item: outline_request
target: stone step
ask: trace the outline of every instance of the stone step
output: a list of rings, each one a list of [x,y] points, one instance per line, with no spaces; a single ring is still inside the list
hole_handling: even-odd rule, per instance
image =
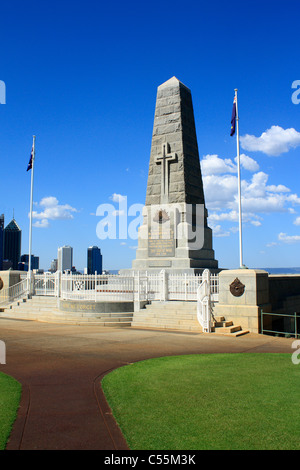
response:
[[[214,321],[216,322],[212,322],[212,326],[216,328],[224,327],[228,327],[233,325],[233,322],[231,321]]]
[[[94,319],[99,319],[117,321],[125,319],[132,319],[133,315],[133,312],[121,313],[93,313],[87,314],[72,312],[64,312],[57,309],[56,310],[52,309],[53,310],[44,311],[44,314],[39,316],[45,318],[52,317],[70,319],[70,318],[77,319],[85,319],[89,318]],[[1,313],[1,317],[7,316],[24,318],[27,317],[32,317],[36,318],[42,312],[33,310],[26,312],[18,311],[14,311],[5,312]]]
[[[179,311],[185,310],[189,310],[196,311],[197,309],[197,302],[188,302],[174,301],[171,301],[167,302],[154,302],[145,306],[146,310],[157,310],[155,309],[164,310],[181,310]]]
[[[132,322],[132,326],[137,325],[144,325],[146,326],[150,324],[153,326],[155,325],[158,329],[162,326],[168,326],[171,328],[185,328],[190,327],[201,328],[200,324],[197,322],[187,322],[183,321],[175,322],[167,321],[167,322],[162,320],[160,321],[155,321],[151,319],[149,319],[146,321],[138,321],[133,319]]]
[[[131,327],[131,321],[125,322],[109,322],[97,321],[94,319],[87,320],[71,319],[59,319],[51,317],[52,318],[39,318],[38,321],[42,323],[52,323],[69,325],[90,326],[107,327],[116,328],[114,327],[122,328]]]
[[[223,316],[215,316],[214,318],[216,322],[221,322],[225,321],[225,317]]]
[[[151,323],[151,322],[139,324],[139,323],[132,322],[131,327],[134,328],[149,329],[166,330],[185,331],[189,331],[201,333],[202,331],[201,327],[200,325],[196,326],[186,325],[180,325],[161,324],[159,325],[155,323]]]
[[[5,313],[0,314],[0,318],[12,318],[22,320],[29,320],[42,322],[47,323],[56,323],[89,325],[108,326],[117,326],[124,327],[122,326],[131,327],[132,316],[119,318],[118,317],[112,318],[104,318],[100,317],[98,318],[94,316],[90,317],[88,316],[84,317],[66,316],[58,314],[59,315],[39,315],[39,316],[32,314],[23,315],[17,314],[5,315]]]
[[[168,312],[145,312],[145,314],[142,310],[141,312],[136,312],[135,315],[138,318],[151,318],[180,319],[192,320],[197,319],[197,314],[195,313],[188,313]]]
[[[228,334],[234,333],[242,330],[241,326],[237,325],[238,326],[219,327],[215,328],[215,333]]]
[[[54,299],[52,298],[48,300],[37,300],[29,299],[23,298],[25,299],[19,299],[15,301],[9,305],[10,308],[17,307],[19,307],[29,305],[43,306],[46,305],[52,306],[57,305],[57,299]]]
[[[134,314],[132,323],[132,327],[147,329],[167,330],[196,332],[198,333],[202,332],[202,328],[197,319],[197,302],[186,301],[172,301],[162,302],[156,301],[145,306],[146,308]]]
[[[26,305],[15,306],[5,309],[8,311],[14,312],[12,311],[19,312],[27,312],[34,311],[38,312],[43,311],[47,311],[58,310],[57,305],[53,306],[41,305],[37,305],[28,304],[28,305],[24,306]]]

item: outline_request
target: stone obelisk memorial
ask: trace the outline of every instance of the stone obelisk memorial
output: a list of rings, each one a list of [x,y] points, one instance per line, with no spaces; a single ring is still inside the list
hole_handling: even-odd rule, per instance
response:
[[[215,258],[214,251],[212,247],[212,231],[207,224],[207,216],[199,156],[191,91],[174,76],[158,87],[157,94],[145,207],[143,211],[143,222],[139,229],[136,257],[132,264],[132,270],[159,271],[163,269],[174,272],[202,272],[206,267],[212,271],[218,270],[218,262]]]

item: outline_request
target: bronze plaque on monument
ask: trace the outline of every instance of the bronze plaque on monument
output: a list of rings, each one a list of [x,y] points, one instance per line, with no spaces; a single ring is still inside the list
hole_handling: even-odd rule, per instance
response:
[[[172,226],[164,227],[160,224],[154,224],[148,231],[148,257],[175,257],[175,250],[174,227]]]

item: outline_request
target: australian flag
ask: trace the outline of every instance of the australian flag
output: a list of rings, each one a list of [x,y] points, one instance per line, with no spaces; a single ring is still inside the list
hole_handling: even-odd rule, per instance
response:
[[[236,118],[237,114],[236,109],[236,95],[234,98],[233,105],[231,121],[231,129],[230,136],[233,136],[235,134],[236,126]]]
[[[32,169],[33,159],[33,146],[32,148],[30,158],[27,168],[27,172],[28,171]]]

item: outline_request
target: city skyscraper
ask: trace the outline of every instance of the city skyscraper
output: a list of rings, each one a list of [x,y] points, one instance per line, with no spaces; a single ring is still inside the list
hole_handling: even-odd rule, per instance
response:
[[[69,246],[58,247],[57,269],[63,272],[67,270],[72,270],[73,262],[73,248]]]
[[[102,257],[101,250],[96,246],[92,246],[88,248],[87,253],[87,273],[90,274],[94,274],[96,271],[98,274],[102,274]]]
[[[31,255],[31,269],[39,269],[39,257],[37,256]],[[24,263],[24,271],[28,271],[29,265],[29,255],[27,254],[25,254],[21,256],[21,263]]]
[[[0,217],[0,270],[4,269],[3,268],[3,259],[4,241],[4,232],[3,234],[4,228],[4,214],[1,214]]]
[[[12,262],[12,269],[17,270],[21,255],[21,236],[22,232],[20,228],[14,218],[13,218],[9,224],[5,227],[4,232],[4,241],[3,260],[8,260]]]
[[[53,259],[51,262],[50,269],[51,272],[56,272],[58,269],[58,261],[57,259]]]

